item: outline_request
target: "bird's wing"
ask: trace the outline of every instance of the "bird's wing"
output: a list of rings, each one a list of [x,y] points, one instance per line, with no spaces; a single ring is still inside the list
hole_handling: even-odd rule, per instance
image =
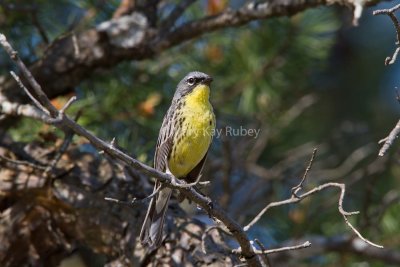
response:
[[[199,163],[186,175],[185,180],[188,183],[192,183],[196,181],[199,175],[201,175],[202,169],[203,171],[204,164],[206,160],[208,152],[207,152]]]
[[[168,203],[173,189],[167,188],[163,188],[158,192],[156,196],[152,198],[140,233],[140,239],[143,244],[153,249],[159,247],[162,241],[164,223],[166,211],[168,207]],[[160,171],[165,172],[168,163],[168,159],[173,143],[173,138],[175,129],[175,125],[172,121],[172,117],[174,114],[175,108],[173,103],[164,118],[159,134],[157,142],[154,160],[154,168]],[[163,185],[158,181],[156,181],[154,191],[158,190]]]
[[[173,112],[175,109],[173,103],[164,118],[159,134],[156,147],[154,159],[154,168],[160,171],[165,171],[166,169],[169,154],[170,154],[173,143],[173,138],[175,131],[175,126],[172,120]]]

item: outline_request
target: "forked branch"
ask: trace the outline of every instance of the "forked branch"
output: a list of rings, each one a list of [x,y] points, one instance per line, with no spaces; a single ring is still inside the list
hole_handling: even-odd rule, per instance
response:
[[[374,243],[362,236],[360,232],[352,225],[348,219],[348,217],[360,213],[357,211],[348,212],[343,209],[343,202],[345,194],[345,184],[337,183],[326,183],[312,189],[302,194],[298,195],[296,194],[303,188],[303,184],[312,166],[316,153],[316,149],[314,149],[309,163],[305,171],[300,184],[292,188],[292,193],[291,197],[285,200],[270,203],[265,207],[256,215],[254,219],[249,222],[244,228],[245,231],[247,231],[259,221],[262,217],[270,208],[280,206],[297,203],[310,196],[325,189],[335,187],[340,189],[340,194],[338,202],[338,209],[340,214],[342,215],[345,222],[360,239],[372,246],[379,248],[383,248],[383,246]]]

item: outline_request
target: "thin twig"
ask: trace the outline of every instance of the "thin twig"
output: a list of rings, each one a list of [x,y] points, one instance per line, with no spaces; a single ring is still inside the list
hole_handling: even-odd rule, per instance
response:
[[[386,57],[385,61],[385,65],[389,65],[394,64],[400,51],[400,47],[397,47],[395,51],[392,56],[393,57]]]
[[[17,51],[15,51],[6,39],[5,35],[0,33],[0,43],[3,47],[10,57],[15,63],[21,71],[23,75],[32,87],[37,97],[38,102],[43,106],[44,106],[49,113],[54,119],[58,114],[58,110],[53,106],[48,98],[44,93],[41,87],[34,78],[29,70],[19,57]]]
[[[59,113],[64,114],[67,109],[77,100],[77,97],[76,96],[72,96],[67,102],[59,111]]]
[[[400,51],[400,25],[399,21],[394,13],[395,12],[400,9],[400,4],[397,5],[389,9],[385,9],[377,10],[373,12],[373,15],[388,15],[392,21],[394,26],[396,30],[396,43],[397,47],[395,51],[391,57],[386,57],[385,61],[385,65],[389,65],[395,63],[395,62]],[[400,119],[387,137],[379,141],[379,143],[385,142],[384,143],[384,144],[380,150],[378,155],[380,156],[384,156],[388,149],[390,148],[394,141],[397,137],[400,131]],[[397,98],[399,100],[398,95]]]
[[[294,246],[290,246],[273,249],[262,251],[255,250],[257,251],[254,251],[258,254],[271,254],[286,251],[296,250],[309,247],[312,244],[308,241],[305,242],[305,243],[298,245]]]
[[[400,27],[399,22],[397,18],[394,14],[399,8],[400,10],[400,4],[397,5],[389,9],[385,9],[377,10],[373,12],[373,15],[380,15],[384,14],[389,16],[391,19],[395,27],[397,35],[397,42],[395,43],[399,44],[400,40]]]
[[[34,106],[30,104],[25,104],[15,103],[5,100],[1,99],[0,102],[0,113],[4,115],[17,116],[21,116],[31,118],[47,123],[49,123],[49,121],[50,117]]]
[[[212,183],[209,181],[202,181],[198,183],[199,187],[202,186],[200,187],[205,187],[210,185]]]
[[[199,182],[202,176],[200,175],[199,175],[196,180],[195,182],[191,183],[188,184],[183,182],[183,181],[176,179],[172,179],[171,182],[172,185],[178,188],[190,188],[197,185]]]
[[[377,10],[373,12],[373,15],[377,15],[382,14],[392,13],[400,9],[400,4],[397,5],[389,9],[385,9]]]
[[[298,192],[299,191],[303,188],[303,184],[307,177],[310,170],[311,170],[312,166],[313,163],[317,152],[317,148],[314,148],[313,152],[307,167],[299,184],[291,189],[291,191],[292,195],[296,195]]]
[[[34,169],[41,170],[45,170],[46,168],[47,167],[43,165],[39,165],[32,162],[21,160],[17,160],[11,159],[2,155],[0,155],[0,161],[2,161],[10,163],[14,165],[17,165],[28,166]]]
[[[151,199],[155,197],[163,187],[161,186],[160,186],[149,195],[145,197],[140,199],[134,198],[130,201],[125,201],[109,197],[107,197],[103,198],[107,201],[116,202],[114,203],[121,204],[130,206],[134,205],[138,205],[137,204],[146,202]]]
[[[385,65],[389,65],[394,64],[396,60],[399,52],[400,50],[400,25],[398,20],[395,14],[393,13],[396,12],[399,8],[400,10],[400,4],[397,5],[389,9],[385,9],[377,10],[373,12],[373,15],[388,15],[392,21],[394,26],[396,30],[396,36],[397,38],[396,43],[397,47],[395,51],[391,57],[386,57],[385,61]]]
[[[400,132],[400,119],[392,130],[387,137],[383,139],[378,142],[379,144],[384,142],[384,143],[378,154],[380,156],[384,156],[389,148],[391,147],[395,139],[396,139]]]
[[[294,246],[290,246],[273,249],[262,251],[264,250],[255,250],[255,253],[258,255],[267,254],[271,254],[285,251],[296,250],[309,247],[311,246],[311,242],[307,241],[302,244]],[[231,251],[235,254],[236,254],[240,253],[240,249],[236,250]]]
[[[10,71],[10,73],[13,77],[15,81],[16,81],[20,88],[22,88],[28,96],[33,102],[37,108],[38,108],[43,112],[46,114],[48,114],[48,112],[46,108],[44,107],[43,106],[30,92],[23,84],[20,78],[12,71]]]
[[[20,78],[13,72],[12,71],[10,72],[16,81],[19,87],[25,91],[30,99],[31,99],[39,110],[43,112],[44,115],[41,118],[42,121],[47,124],[55,125],[61,122],[63,118],[64,114],[59,112],[56,116],[55,118],[51,117],[45,107],[38,101],[37,100],[29,91],[26,86],[22,83]],[[35,116],[27,116],[30,117],[35,118]],[[61,129],[65,131],[65,129],[60,127]]]
[[[248,231],[254,224],[258,222],[261,218],[270,208],[290,204],[297,203],[310,196],[325,189],[335,187],[340,189],[340,195],[338,203],[338,209],[340,213],[343,217],[346,223],[353,231],[357,236],[365,242],[375,247],[379,248],[383,248],[383,246],[374,243],[363,237],[349,221],[347,217],[353,215],[358,214],[358,211],[348,212],[343,209],[343,201],[345,193],[345,184],[335,183],[325,183],[306,192],[298,196],[292,195],[291,198],[281,201],[273,202],[269,204],[263,209],[261,211],[249,224],[244,227],[244,231]]]

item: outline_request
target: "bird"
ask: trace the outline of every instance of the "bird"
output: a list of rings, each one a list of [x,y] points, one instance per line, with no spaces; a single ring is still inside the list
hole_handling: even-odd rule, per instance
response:
[[[154,169],[173,175],[174,178],[187,183],[192,183],[196,181],[201,174],[212,141],[216,123],[214,111],[210,101],[210,85],[213,79],[210,75],[198,71],[194,71],[187,74],[178,84],[170,106],[164,118],[160,129],[155,151],[154,160]],[[153,193],[159,191],[151,199],[142,227],[140,234],[140,240],[143,246],[152,249],[158,248],[162,242],[164,222],[169,200],[172,193],[172,189],[164,186],[156,180]]]

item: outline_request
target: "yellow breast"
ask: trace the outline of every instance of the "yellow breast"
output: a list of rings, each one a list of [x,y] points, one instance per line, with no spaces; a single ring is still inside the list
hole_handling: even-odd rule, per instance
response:
[[[209,102],[209,98],[210,88],[206,85],[198,85],[193,91],[184,97],[183,104],[179,113],[179,118],[183,118],[182,122],[179,126],[174,137],[173,145],[170,158],[168,162],[169,168],[172,173],[175,176],[179,178],[185,177],[204,157],[208,150],[212,140],[212,136],[215,126],[215,118],[211,104]]]

